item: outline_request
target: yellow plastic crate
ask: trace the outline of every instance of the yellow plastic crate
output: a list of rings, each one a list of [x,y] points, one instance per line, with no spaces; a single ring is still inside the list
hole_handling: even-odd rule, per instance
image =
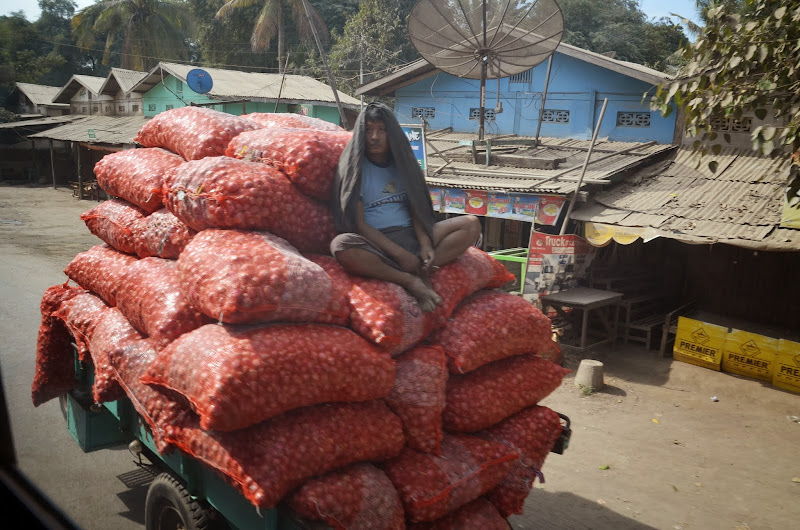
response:
[[[756,334],[741,330],[734,329],[728,335],[725,345],[722,366],[723,371],[770,382],[773,380],[773,371],[778,349],[778,339]]]
[[[727,328],[680,316],[673,351],[673,358],[680,361],[719,371],[727,333]]]
[[[772,383],[774,386],[800,394],[800,343],[784,339],[780,339],[777,352]]]

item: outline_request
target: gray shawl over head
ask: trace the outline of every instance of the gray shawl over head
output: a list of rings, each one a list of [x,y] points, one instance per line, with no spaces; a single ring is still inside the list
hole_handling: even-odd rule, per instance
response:
[[[424,226],[432,242],[434,220],[432,203],[422,170],[414,155],[409,142],[391,109],[380,103],[370,103],[359,116],[353,130],[353,136],[342,152],[335,175],[331,207],[336,227],[339,232],[354,232],[356,225],[356,205],[360,198],[362,162],[365,156],[366,127],[365,114],[368,107],[377,107],[381,112],[386,128],[388,142],[394,165],[401,177],[405,179],[411,212]]]

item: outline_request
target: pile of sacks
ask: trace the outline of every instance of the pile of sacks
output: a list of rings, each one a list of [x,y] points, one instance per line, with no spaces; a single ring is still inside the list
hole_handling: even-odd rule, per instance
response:
[[[234,116],[207,109],[188,107],[161,113],[141,128],[136,140],[143,147],[107,155],[95,167],[99,186],[112,196],[80,217],[103,243],[77,255],[64,270],[71,283],[49,287],[42,299],[33,400],[37,406],[76,387],[73,351],[94,370],[93,399],[99,403],[127,397],[150,428],[159,451],[181,450],[216,470],[257,508],[271,508],[283,503],[304,518],[323,521],[336,528],[507,528],[507,516],[522,512],[525,499],[562,429],[558,414],[536,404],[558,387],[567,371],[550,359],[556,354],[548,318],[520,297],[497,290],[514,278],[500,262],[475,247],[432,274],[432,284],[443,300],[434,312],[422,313],[414,299],[398,285],[349,275],[328,252],[335,231],[328,204],[336,163],[351,134],[320,120],[277,114]]]

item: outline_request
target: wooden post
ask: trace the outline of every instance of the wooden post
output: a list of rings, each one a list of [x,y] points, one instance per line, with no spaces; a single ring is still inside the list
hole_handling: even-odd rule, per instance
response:
[[[78,181],[78,196],[79,200],[83,200],[83,181],[81,172],[80,155],[80,147],[78,143],[73,142],[73,146],[76,154],[76,161]]]
[[[53,187],[56,190],[56,177],[55,173],[54,152],[54,144],[53,139],[49,139],[49,149],[50,153],[51,171]]]

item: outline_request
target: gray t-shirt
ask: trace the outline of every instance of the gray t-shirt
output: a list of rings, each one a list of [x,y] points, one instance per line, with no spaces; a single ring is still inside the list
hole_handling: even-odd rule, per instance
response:
[[[365,159],[362,166],[361,189],[361,195],[366,223],[379,230],[391,227],[412,227],[412,220],[408,204],[408,197],[404,182],[399,176],[393,163],[383,168]]]

